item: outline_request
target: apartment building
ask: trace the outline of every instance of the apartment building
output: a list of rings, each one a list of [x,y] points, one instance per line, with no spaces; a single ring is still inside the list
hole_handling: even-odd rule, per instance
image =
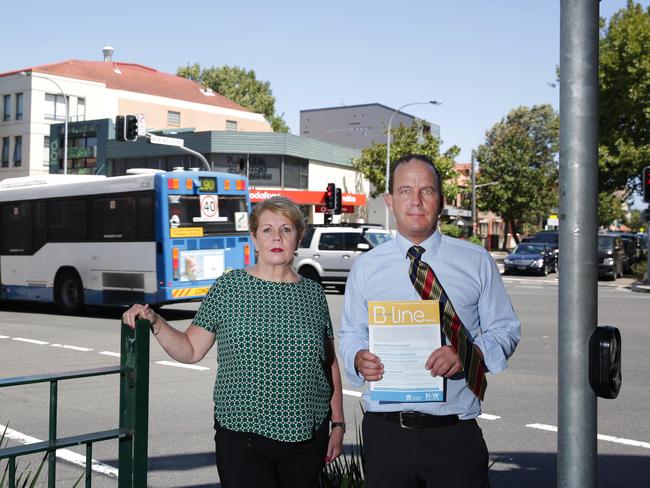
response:
[[[52,144],[63,146],[62,134],[60,141],[50,141],[50,125],[64,121],[67,113],[69,123],[107,118],[114,120],[116,116],[131,113],[144,114],[149,129],[158,130],[189,128],[195,130],[273,132],[263,115],[251,112],[221,95],[193,81],[139,64],[114,61],[112,48],[108,46],[104,50],[104,61],[71,60],[21,69],[0,74],[0,179],[63,171],[63,151],[49,151]],[[91,168],[96,164],[92,149],[97,143],[97,137],[91,133],[85,138],[75,137],[75,144],[85,144],[84,158],[76,158],[74,149],[69,151],[66,169]],[[50,154],[55,154],[58,159],[51,162]]]

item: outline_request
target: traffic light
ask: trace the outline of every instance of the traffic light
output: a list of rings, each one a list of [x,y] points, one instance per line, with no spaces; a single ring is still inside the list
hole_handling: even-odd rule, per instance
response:
[[[133,142],[137,140],[138,136],[138,117],[135,115],[126,115],[125,119],[124,138],[127,141]]]
[[[340,215],[342,211],[342,191],[340,188],[336,188],[335,193],[335,205],[334,212],[336,215]]]
[[[650,166],[646,166],[643,170],[643,192],[644,202],[649,203],[650,203]]]
[[[124,116],[117,115],[115,125],[115,132],[116,140],[122,142],[126,141],[125,140],[124,135],[125,137],[125,120]]]
[[[325,199],[325,205],[328,210],[334,210],[336,207],[336,187],[334,183],[328,183],[326,190]]]

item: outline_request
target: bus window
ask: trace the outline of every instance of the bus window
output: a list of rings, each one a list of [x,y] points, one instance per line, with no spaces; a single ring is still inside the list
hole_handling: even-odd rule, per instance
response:
[[[53,242],[69,242],[86,240],[87,236],[86,213],[86,206],[84,200],[59,200],[49,202],[48,207],[48,232],[49,240]]]
[[[112,197],[99,199],[92,201],[92,230],[91,239],[95,240],[116,239],[133,239],[135,235],[136,227],[135,197]]]
[[[235,212],[247,212],[246,201],[245,196],[218,196],[218,211],[219,221],[203,221],[201,218],[200,204],[199,196],[191,195],[169,195],[169,209],[170,225],[173,227],[202,227],[204,236],[226,233],[231,233],[235,232]]]
[[[138,196],[137,201],[137,217],[136,238],[140,240],[153,240],[155,235],[155,218],[154,195],[152,193]]]
[[[32,251],[31,205],[27,203],[6,205],[2,207],[2,226],[4,230],[2,242],[2,252],[9,253],[28,253]],[[7,232],[10,228],[11,232]]]

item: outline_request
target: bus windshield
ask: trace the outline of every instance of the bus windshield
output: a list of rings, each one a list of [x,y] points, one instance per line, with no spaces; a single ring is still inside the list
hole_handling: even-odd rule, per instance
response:
[[[236,217],[242,213],[247,215],[246,196],[231,196],[215,195],[213,196],[217,203],[214,216],[210,217],[209,220],[201,216],[201,207],[200,196],[196,195],[168,195],[169,205],[170,227],[174,228],[181,227],[202,227],[205,236],[236,232]]]

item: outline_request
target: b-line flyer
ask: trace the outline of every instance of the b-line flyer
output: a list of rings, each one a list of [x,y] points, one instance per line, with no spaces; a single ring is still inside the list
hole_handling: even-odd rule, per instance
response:
[[[439,300],[417,300],[413,301],[368,301],[369,350],[380,358],[384,366],[384,375],[381,381],[370,382],[370,398],[375,401],[398,402],[436,402],[445,400],[444,381],[443,377],[433,377],[425,367],[426,360],[433,351],[441,346],[441,333]]]

